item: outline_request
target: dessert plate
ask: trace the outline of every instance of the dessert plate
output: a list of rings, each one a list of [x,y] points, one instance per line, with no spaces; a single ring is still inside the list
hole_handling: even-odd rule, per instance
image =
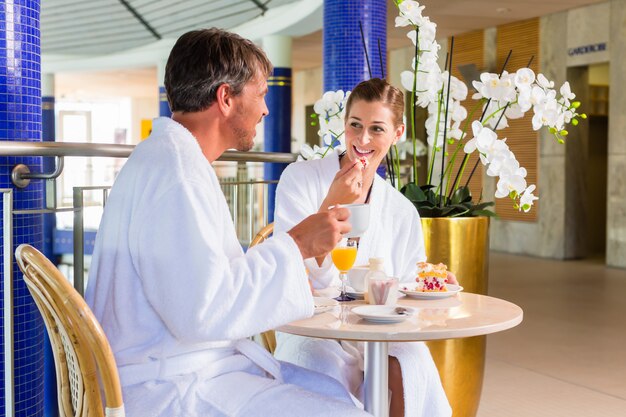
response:
[[[447,298],[456,295],[458,292],[463,291],[463,287],[458,285],[450,284],[445,284],[448,291],[438,292],[428,292],[416,291],[417,283],[413,284],[400,284],[399,291],[405,294],[409,297],[417,299],[438,299]]]
[[[340,303],[338,301],[331,298],[321,297],[314,297],[314,304],[315,308],[314,313],[317,314],[325,312],[331,310]]]
[[[415,310],[407,307],[402,308],[407,312],[404,314],[399,314],[395,311],[397,306],[375,305],[367,305],[365,306],[358,306],[351,309],[351,312],[365,320],[377,323],[398,323],[403,321],[410,317],[414,314]]]

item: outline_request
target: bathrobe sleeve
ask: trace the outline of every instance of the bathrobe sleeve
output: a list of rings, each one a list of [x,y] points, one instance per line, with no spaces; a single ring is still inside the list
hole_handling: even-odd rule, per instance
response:
[[[398,216],[402,219],[399,223],[400,226],[396,233],[395,242],[393,242],[396,259],[395,265],[399,268],[399,273],[400,281],[409,283],[415,281],[417,267],[416,266],[417,262],[422,262],[426,261],[423,233],[420,218],[415,209],[412,205],[402,204]]]
[[[317,212],[321,203],[318,196],[318,177],[316,172],[305,163],[290,164],[283,172],[277,187],[274,220],[274,233],[286,232],[310,215]],[[327,255],[321,267],[314,258],[306,259],[304,263],[309,273],[309,278],[314,288],[319,289],[328,287],[336,273],[329,255]]]
[[[218,188],[206,190],[208,185],[187,181],[171,187],[162,194],[129,232],[130,249],[134,266],[142,280],[142,285],[148,301],[174,336],[182,342],[189,343],[217,340],[233,340],[249,336],[313,314],[313,303],[298,247],[287,233],[278,233],[266,242],[251,249],[244,255],[237,243],[227,210],[222,209]]]

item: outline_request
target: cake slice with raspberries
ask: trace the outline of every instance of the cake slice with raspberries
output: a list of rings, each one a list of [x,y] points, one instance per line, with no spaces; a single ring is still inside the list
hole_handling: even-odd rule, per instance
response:
[[[417,262],[417,286],[416,290],[423,292],[443,292],[447,291],[446,282],[447,284],[447,266],[441,263],[435,265],[427,262]]]

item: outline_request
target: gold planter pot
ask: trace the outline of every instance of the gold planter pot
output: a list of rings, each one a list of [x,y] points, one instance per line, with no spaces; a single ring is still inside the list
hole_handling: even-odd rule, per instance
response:
[[[466,292],[486,294],[488,285],[489,225],[489,217],[476,217],[472,218],[421,218],[423,229],[426,255],[429,262],[446,264],[449,270],[454,272]],[[454,417],[474,417],[478,409],[483,382],[486,346],[486,336],[427,342],[429,348],[439,371],[443,386],[452,407]]]

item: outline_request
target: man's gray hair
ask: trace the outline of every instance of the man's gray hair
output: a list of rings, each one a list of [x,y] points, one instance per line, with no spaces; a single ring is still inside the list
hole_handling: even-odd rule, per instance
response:
[[[234,95],[240,94],[245,84],[259,74],[268,78],[272,71],[272,65],[262,50],[250,41],[230,32],[215,28],[192,31],[184,34],[178,39],[169,56],[166,67],[165,76],[165,87],[171,112],[195,112],[207,109],[216,99],[217,88],[224,84],[228,84],[232,90]]]

